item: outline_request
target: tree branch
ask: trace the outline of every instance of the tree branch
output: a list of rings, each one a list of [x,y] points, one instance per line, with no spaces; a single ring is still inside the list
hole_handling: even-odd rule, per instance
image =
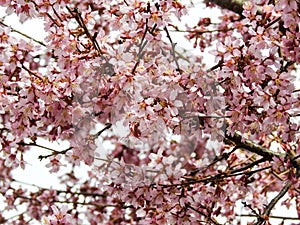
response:
[[[244,9],[243,8],[243,4],[249,0],[204,0],[205,3],[212,3],[219,6],[220,7],[224,9],[225,9],[229,10],[238,14],[243,18],[244,18],[243,14],[242,13]],[[260,14],[261,14],[261,10],[259,7],[257,13]]]
[[[153,33],[157,26],[157,24],[154,24],[154,25],[151,31],[149,31],[149,28],[147,24],[148,24],[148,20],[147,19],[146,26],[146,27],[142,38],[139,46],[139,51],[137,56],[137,60],[132,70],[132,74],[134,74],[136,70],[138,65],[139,65],[140,61],[143,57],[144,56],[144,52],[143,51],[148,42],[148,40],[145,40],[145,39],[147,32]]]
[[[106,123],[104,128],[102,129],[98,132],[96,134],[95,138],[99,136],[106,130],[110,128],[111,128],[112,124],[110,123]]]
[[[242,13],[243,11],[243,4],[248,0],[206,0],[203,2],[207,3],[211,3],[215,4],[224,9],[227,9],[236,13],[243,17]]]
[[[29,69],[28,68],[23,65],[25,64],[22,64],[22,68],[27,71],[30,75],[32,75],[36,77],[42,81],[43,81],[43,79],[39,74],[38,76],[38,72],[34,72]]]
[[[188,185],[199,183],[201,183],[201,182],[205,184],[212,182],[213,182],[224,179],[229,177],[233,177],[241,175],[251,175],[261,171],[271,169],[272,167],[273,166],[269,166],[261,168],[252,171],[240,172],[236,173],[232,173],[232,171],[231,171],[228,173],[218,173],[218,174],[202,178],[193,177],[187,176],[183,176],[184,179],[188,180],[187,182],[183,182],[174,184],[159,184],[160,186],[165,187],[183,186]],[[247,167],[246,169],[248,169]]]
[[[202,212],[198,210],[189,204],[186,204],[186,207],[189,208],[198,213],[201,215],[205,216],[209,221],[216,225],[222,225],[215,220],[215,219],[210,216],[209,216]]]
[[[266,161],[266,159],[265,158],[261,158],[261,159],[255,161],[249,164],[247,164],[247,165],[237,169],[231,170],[230,173],[233,174],[243,171],[244,171],[251,168],[255,166],[257,166],[261,163]]]
[[[84,31],[87,37],[89,38],[93,45],[94,48],[98,53],[100,57],[106,59],[103,57],[103,53],[99,45],[99,44],[96,39],[95,36],[92,36],[83,20],[81,13],[77,8],[74,8],[72,11],[67,5],[66,7],[67,9],[73,17],[74,17],[78,24]]]
[[[225,143],[229,141],[240,148],[244,149],[253,153],[255,153],[271,161],[273,157],[287,156],[285,155],[287,154],[275,152],[256,144],[248,140],[243,140],[242,136],[236,132],[234,132],[236,133],[232,136],[225,134]]]
[[[262,225],[264,222],[266,217],[267,219],[272,210],[275,206],[278,201],[286,194],[290,187],[291,187],[292,183],[291,181],[288,181],[282,189],[278,194],[278,195],[274,197],[268,205],[263,214],[259,217],[258,216],[258,221],[253,225]]]
[[[56,151],[50,154],[46,155],[39,155],[38,158],[41,162],[42,160],[48,158],[52,156],[55,156],[60,154],[64,154],[73,148],[74,147],[70,147],[66,149],[61,151]]]
[[[0,20],[0,25],[4,26],[5,27],[9,27],[12,33],[13,32],[17,33],[19,34],[26,38],[27,38],[45,47],[46,47],[46,44],[42,42],[37,40],[30,36],[22,32],[15,29],[10,26],[7,25],[1,21]]]
[[[179,66],[179,65],[178,61],[176,57],[175,50],[176,43],[173,43],[172,39],[166,26],[164,29],[167,35],[168,40],[169,39],[172,49],[171,48],[171,53],[176,64],[176,66],[179,73],[181,70]]]
[[[74,147],[69,147],[66,149],[60,151],[44,146],[37,144],[36,142],[26,143],[23,141],[16,144],[23,146],[33,146],[45,149],[50,151],[53,153],[46,155],[41,155],[37,158],[40,160],[42,160],[50,157],[53,156],[61,154],[64,154],[73,148]],[[106,123],[104,128],[97,132],[96,134],[90,136],[94,139],[101,135],[104,131],[110,128],[111,128],[112,124],[110,123]]]
[[[269,218],[277,219],[286,220],[296,220],[300,221],[300,218],[293,217],[277,216],[269,216]],[[249,214],[240,214],[242,215],[238,215],[236,216],[243,217],[257,217],[257,215]]]

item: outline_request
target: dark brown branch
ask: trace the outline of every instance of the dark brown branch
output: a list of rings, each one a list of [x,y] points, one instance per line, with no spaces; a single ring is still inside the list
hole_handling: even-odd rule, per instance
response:
[[[208,165],[201,168],[197,168],[197,169],[191,171],[189,175],[189,176],[193,176],[197,174],[197,173],[207,169],[212,166],[218,162],[224,160],[222,159],[227,159],[229,155],[233,153],[236,149],[239,149],[236,147],[234,147],[231,151],[227,153],[228,152],[224,152],[224,153],[220,155],[215,157],[212,162],[208,164]]]
[[[104,128],[98,132],[97,132],[96,136],[100,136],[104,131],[110,128],[111,128],[112,124],[110,123],[106,123]]]
[[[29,74],[34,76],[43,81],[43,78],[40,76],[39,76],[37,72],[34,72],[29,69],[22,64],[22,68],[28,72]]]
[[[253,209],[251,205],[246,203],[244,200],[242,203],[244,207],[249,208],[254,215],[258,218],[262,217]]]
[[[281,17],[279,17],[275,19],[269,23],[265,25],[265,29],[266,29],[270,27],[274,24],[280,21],[281,19]]]
[[[171,48],[171,53],[175,62],[177,69],[178,73],[179,72],[181,71],[179,65],[178,61],[176,57],[175,50],[176,43],[173,43],[172,39],[166,26],[164,29],[167,35],[168,40],[169,39],[172,49]]]
[[[134,74],[140,61],[143,56],[143,53],[142,53],[145,46],[147,45],[148,41],[146,40],[145,39],[147,32],[148,32],[149,28],[147,24],[148,24],[148,19],[146,19],[146,27],[142,37],[141,41],[139,45],[139,51],[137,55],[137,60],[132,70],[132,74]],[[145,40],[145,42],[143,41]]]
[[[59,27],[61,27],[62,24],[60,22],[60,24],[47,12],[46,14],[48,17],[53,23],[54,24]],[[38,13],[40,8],[39,5],[33,0],[29,1],[34,4],[36,8],[35,8],[37,11]]]
[[[143,57],[144,56],[144,52],[143,51],[148,42],[148,40],[147,40],[142,44],[143,40],[142,38],[141,44],[143,45],[139,45],[141,46],[139,50],[138,57],[138,59],[132,71],[133,75],[134,74],[137,67],[140,61]],[[155,29],[157,25],[155,24],[151,31],[148,32],[152,33],[153,33],[153,32]]]
[[[205,71],[208,73],[213,71],[214,70],[223,66],[223,62],[221,59],[218,63],[207,70]]]
[[[17,218],[23,215],[28,211],[26,210],[27,211],[22,211],[22,212],[12,216],[8,218],[5,218],[1,217],[1,222],[0,220],[1,224],[6,224],[4,223],[8,224],[10,223],[11,224],[10,220],[11,221],[13,221],[13,219]]]
[[[40,161],[44,159],[48,158],[52,156],[61,155],[59,154],[64,154],[73,148],[71,147],[70,147],[66,149],[61,151],[56,151],[48,155],[42,155],[38,156],[38,158]],[[47,149],[46,147],[45,149]]]
[[[92,43],[95,49],[102,58],[103,56],[103,54],[99,45],[95,37],[91,35],[82,18],[80,11],[76,8],[73,10],[71,10],[67,5],[66,7],[70,13],[75,19],[80,27],[83,28],[83,29],[85,33]]]
[[[49,151],[52,151],[54,155],[55,154],[59,154],[61,152],[54,149],[44,146],[40,145],[35,142],[30,143],[26,143],[22,141],[22,142],[17,143],[18,145],[23,146],[33,146],[45,149]],[[64,149],[63,151],[65,151]]]
[[[231,171],[232,172],[228,175],[224,176],[224,178],[229,177],[231,177],[241,175],[249,175],[249,176],[256,173],[264,170],[271,169],[272,167],[273,166],[269,166],[261,168],[251,171],[243,172],[233,173],[234,171],[233,172]]]
[[[259,217],[257,221],[254,225],[261,225],[263,224],[265,220],[264,218],[269,217],[270,214],[272,210],[280,199],[285,195],[293,184],[293,182],[289,180],[284,186],[278,194],[278,195],[275,196],[267,206],[263,214]],[[295,173],[296,178],[299,178],[300,176],[300,168],[298,167],[297,166],[296,175]],[[298,164],[296,165],[298,166]]]
[[[41,155],[37,158],[40,160],[42,160],[48,158],[52,156],[61,155],[59,154],[64,154],[73,148],[74,147],[70,147],[64,150],[60,151],[55,150],[47,147],[36,144],[35,142],[27,144],[23,142],[18,144],[34,146],[46,149],[47,150],[52,151],[52,153],[47,155]],[[109,129],[112,125],[111,123],[107,123],[103,129],[102,129],[94,135],[90,136],[95,139],[96,138],[102,134],[105,130]]]
[[[54,5],[51,5],[52,9],[54,13],[61,23],[63,23],[63,20],[59,15],[54,7]]]
[[[198,210],[189,204],[186,204],[186,207],[191,209],[192,210],[200,214],[201,215],[205,216],[209,221],[216,225],[221,225],[221,224],[217,222],[214,218],[212,218],[209,216],[208,216],[204,213]]]
[[[133,206],[116,205],[100,205],[93,202],[92,201],[88,202],[73,201],[61,200],[54,200],[50,203],[61,203],[76,204],[81,205],[94,206],[98,209],[102,209],[108,207],[116,207],[129,208]],[[34,201],[40,203],[42,202],[36,198],[34,198],[22,195],[17,195],[14,197],[30,201]]]
[[[225,142],[229,142],[228,141],[242,149],[244,149],[253,153],[255,153],[261,156],[266,158],[266,159],[271,161],[273,157],[277,157],[284,156],[287,154],[275,152],[256,144],[248,140],[243,140],[242,136],[236,132],[234,132],[236,133],[232,136],[225,134]]]
[[[206,184],[208,183],[217,181],[225,178],[242,175],[249,175],[249,176],[255,173],[272,168],[272,166],[269,166],[261,168],[254,170],[245,172],[231,173],[231,171],[228,173],[221,174],[223,173],[221,173],[207,177],[203,178],[200,178],[188,176],[181,177],[189,181],[175,184],[160,184],[160,186],[165,187],[183,186],[188,185],[199,183],[201,183],[201,182]]]
[[[248,169],[258,165],[259,164],[266,161],[266,160],[265,158],[261,158],[261,159],[255,161],[246,165],[246,166],[236,169],[230,171],[230,173],[234,173],[232,174],[247,170]]]
[[[208,3],[212,3],[219,6],[220,7],[224,9],[227,9],[238,14],[242,17],[244,16],[242,15],[243,9],[243,4],[248,0],[206,0],[203,2]]]
[[[268,217],[269,217],[269,215],[274,207],[275,207],[276,203],[286,194],[290,187],[291,187],[292,183],[291,181],[288,181],[282,189],[278,194],[278,195],[274,197],[268,205],[264,212],[261,216],[258,217],[258,221],[253,225],[262,225],[264,223],[265,219],[263,218]]]

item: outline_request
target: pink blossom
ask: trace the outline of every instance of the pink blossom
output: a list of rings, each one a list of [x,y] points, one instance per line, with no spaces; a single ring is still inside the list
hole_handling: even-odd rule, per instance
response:
[[[59,224],[69,225],[73,224],[73,220],[71,215],[67,213],[68,209],[67,205],[63,205],[61,209],[58,209],[57,206],[53,205],[52,204],[51,208],[53,212],[53,215],[50,216],[45,218],[44,219],[43,223],[46,225],[61,225]]]
[[[205,1],[206,5],[220,16],[214,13],[203,18],[188,18],[188,24],[178,23],[185,20],[184,16],[197,5],[172,0],[158,1],[49,0],[43,1],[10,0],[0,2],[7,14],[16,14],[21,22],[37,17],[43,21],[47,37],[43,40],[30,39],[30,32],[19,31],[14,27],[10,28],[5,17],[0,23],[0,140],[1,151],[0,164],[0,194],[3,201],[1,210],[8,213],[21,212],[21,214],[9,217],[4,213],[0,214],[0,223],[13,224],[41,223],[54,225],[63,224],[221,224],[238,224],[240,218],[235,211],[240,209],[239,202],[244,201],[243,209],[246,213],[257,214],[253,223],[269,223],[270,192],[283,193],[290,184],[284,205],[291,208],[291,202],[298,197],[299,163],[299,123],[300,93],[296,80],[299,61],[299,5],[297,1],[285,0],[277,1],[251,0],[238,7],[233,0],[228,8],[219,1]],[[31,185],[16,177],[18,167],[27,169],[27,153],[36,155],[61,183],[59,187]],[[192,51],[178,38],[180,34],[191,45]],[[56,147],[53,142],[65,142],[67,148]],[[51,141],[44,145],[41,140]]]

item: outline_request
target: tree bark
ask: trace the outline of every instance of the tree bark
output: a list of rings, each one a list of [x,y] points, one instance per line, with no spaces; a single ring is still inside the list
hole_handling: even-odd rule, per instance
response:
[[[245,17],[242,15],[243,9],[243,4],[248,0],[204,0],[205,3],[211,3],[215,4],[224,9],[227,9],[234,12],[238,14],[242,17]]]
[[[230,144],[230,141],[236,146],[240,148],[244,149],[253,153],[255,153],[269,160],[273,160],[273,157],[281,157],[279,156],[285,157],[286,155],[285,153],[281,153],[275,152],[256,144],[248,140],[243,140],[242,136],[236,132],[233,136],[227,135],[226,133],[225,138],[225,143],[229,141]]]

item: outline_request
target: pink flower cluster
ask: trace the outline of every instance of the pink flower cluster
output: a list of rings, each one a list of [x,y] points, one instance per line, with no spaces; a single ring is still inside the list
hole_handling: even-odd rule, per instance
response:
[[[300,152],[299,137],[300,93],[296,83],[300,59],[299,38],[299,2],[290,0],[271,1],[253,0],[229,9],[220,9],[222,16],[218,18],[202,17],[190,22],[184,30],[180,30],[177,23],[192,5],[184,4],[176,0],[154,1],[138,0],[84,0],[18,0],[0,1],[1,5],[6,7],[6,14],[17,14],[21,22],[34,18],[43,19],[47,36],[43,42],[33,39],[0,21],[0,194],[5,212],[0,212],[0,223],[15,224],[29,224],[33,221],[50,225],[86,224],[217,224],[226,217],[226,224],[239,224],[240,216],[236,214],[237,202],[243,201],[245,210],[255,216],[256,224],[268,223],[274,204],[266,197],[269,192],[288,193],[288,197],[283,204],[287,207],[297,203],[296,211],[300,214],[299,203]],[[47,154],[36,155],[41,160],[45,160],[50,173],[63,173],[59,178],[62,188],[32,186],[33,190],[26,188],[24,183],[14,178],[14,172],[17,167],[26,168],[26,153],[32,150],[32,146],[42,148]],[[178,47],[172,38],[183,31],[186,39],[206,54],[195,55]],[[40,144],[41,139],[56,141],[68,141],[68,149],[58,149]],[[211,68],[206,67],[207,51],[216,60]],[[22,207],[26,207],[27,211],[8,218],[6,212],[21,212]],[[88,177],[80,178],[76,171],[85,168]],[[205,1],[208,7],[216,7],[219,1]],[[15,36],[15,32],[24,37]]]
[[[54,205],[52,207],[51,205],[52,212],[53,210],[53,215],[52,215],[48,217],[44,218],[44,224],[47,225],[70,225],[74,224],[72,220],[72,219],[71,215],[67,213],[68,209],[69,208],[65,205],[60,209],[56,208],[58,207]]]

